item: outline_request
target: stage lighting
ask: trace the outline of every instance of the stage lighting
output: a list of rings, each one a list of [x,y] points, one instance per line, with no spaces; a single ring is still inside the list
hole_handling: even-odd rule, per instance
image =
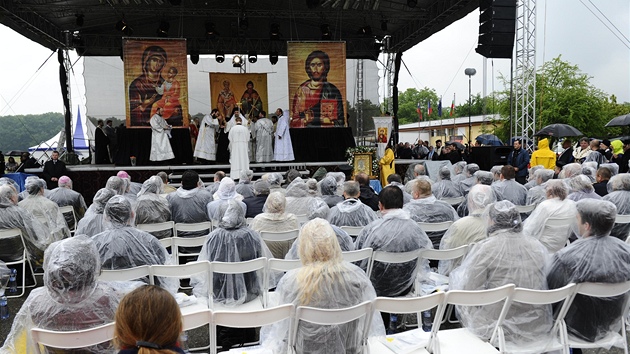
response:
[[[365,36],[370,36],[372,35],[372,31],[370,26],[364,26],[359,29],[358,33]]]
[[[115,28],[119,31],[123,31],[129,26],[125,23],[127,22],[123,19],[121,20],[120,20],[116,23]]]
[[[191,62],[195,65],[198,64],[199,60],[199,51],[197,50],[191,50],[190,54],[190,58]]]
[[[225,54],[221,51],[217,51],[215,55],[216,61],[219,63],[223,63],[225,59]]]
[[[277,64],[278,60],[278,53],[274,51],[275,52],[271,52],[269,58],[271,64],[273,65]]]
[[[219,35],[219,34],[217,31],[216,33],[215,24],[212,22],[209,21],[205,23],[205,25],[206,35],[211,36]]]
[[[275,23],[272,23],[270,26],[270,39],[273,40],[279,40],[280,38],[280,28],[279,24]]]
[[[84,15],[82,14],[75,14],[76,20],[75,22],[78,27],[82,27],[84,24]]]
[[[328,24],[322,24],[320,28],[321,32],[321,39],[324,40],[330,40],[332,37],[329,26]]]
[[[235,55],[232,60],[233,67],[241,67],[243,64],[242,57],[239,55]]]
[[[162,37],[166,37],[168,36],[168,32],[170,28],[170,25],[168,21],[162,20],[157,30],[157,36]]]
[[[249,63],[253,63],[252,64],[257,62],[257,53],[254,51],[250,51],[248,54],[248,59]]]
[[[407,6],[411,8],[412,8],[416,7],[417,3],[417,0],[407,0]]]

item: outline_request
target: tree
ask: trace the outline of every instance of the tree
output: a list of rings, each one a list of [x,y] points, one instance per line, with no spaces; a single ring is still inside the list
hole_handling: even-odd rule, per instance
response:
[[[25,151],[30,147],[38,144],[49,139],[63,129],[64,125],[64,114],[51,112],[37,115],[26,115],[4,116],[0,117],[0,125],[3,127],[0,130],[0,151],[18,150]]]
[[[439,119],[438,114],[438,106],[439,98],[434,89],[430,89],[426,87],[420,91],[414,88],[408,88],[405,92],[399,93],[398,100],[399,105],[398,110],[399,125],[418,122],[419,116],[417,112],[418,104],[419,104],[422,111],[423,120],[434,120]],[[428,102],[430,102],[434,112],[429,116],[427,109]]]

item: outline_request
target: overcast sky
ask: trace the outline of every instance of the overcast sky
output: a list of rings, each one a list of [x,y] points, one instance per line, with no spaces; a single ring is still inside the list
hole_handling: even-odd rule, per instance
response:
[[[562,54],[562,59],[578,66],[584,72],[593,77],[591,83],[608,94],[615,94],[620,102],[630,102],[630,40],[630,2],[626,0],[538,0],[537,27],[537,66]],[[434,35],[403,54],[403,62],[407,65],[400,71],[399,88],[401,92],[410,87],[421,89],[425,87],[433,88],[439,96],[443,96],[443,106],[449,106],[455,92],[457,105],[468,99],[468,78],[464,73],[464,68],[471,67],[477,69],[477,75],[472,77],[472,94],[481,93],[483,80],[483,58],[474,51],[478,35],[478,9],[466,17]],[[62,112],[63,108],[59,84],[56,54],[47,61],[51,51],[23,37],[0,24],[0,42],[3,48],[11,48],[11,55],[5,54],[0,57],[3,76],[0,88],[0,115],[35,114],[47,112]],[[487,93],[502,89],[497,78],[500,72],[509,77],[510,60],[502,59],[487,60]],[[84,102],[82,67],[78,67],[71,80],[73,107]],[[623,33],[615,31],[614,26]]]

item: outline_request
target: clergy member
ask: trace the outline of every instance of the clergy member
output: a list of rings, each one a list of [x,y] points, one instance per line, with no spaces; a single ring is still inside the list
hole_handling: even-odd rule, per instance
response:
[[[256,156],[255,161],[259,163],[262,162],[270,162],[273,158],[273,150],[272,146],[273,138],[273,132],[274,128],[273,123],[270,119],[266,117],[266,112],[261,110],[259,118],[252,133],[256,140]]]
[[[213,161],[216,160],[216,155],[215,134],[219,127],[219,123],[218,118],[220,114],[218,109],[214,108],[209,115],[205,115],[199,127],[199,132],[193,156],[201,159]]]
[[[234,117],[235,124],[230,129],[228,134],[230,155],[230,162],[231,166],[230,173],[230,178],[235,179],[240,178],[241,171],[247,171],[249,168],[248,146],[250,137],[250,133],[248,128],[242,125],[243,121],[240,116]]]
[[[281,108],[277,108],[276,113],[278,120],[277,127],[275,135],[275,142],[274,161],[291,161],[295,159],[294,157],[291,139],[289,131],[289,113],[288,109],[283,112]]]
[[[150,123],[152,129],[152,133],[150,157],[150,161],[163,161],[172,159],[175,157],[172,150],[169,140],[169,134],[172,128],[162,117],[163,110],[162,108],[158,108],[155,115],[151,116]]]

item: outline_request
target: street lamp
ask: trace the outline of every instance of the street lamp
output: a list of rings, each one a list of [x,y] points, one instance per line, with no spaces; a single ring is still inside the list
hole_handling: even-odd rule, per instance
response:
[[[472,68],[466,68],[464,73],[469,77],[469,126],[468,143],[470,148],[472,146],[471,139],[470,141],[471,135],[471,126],[472,128],[471,119],[471,77],[475,75],[476,73],[476,69]]]

